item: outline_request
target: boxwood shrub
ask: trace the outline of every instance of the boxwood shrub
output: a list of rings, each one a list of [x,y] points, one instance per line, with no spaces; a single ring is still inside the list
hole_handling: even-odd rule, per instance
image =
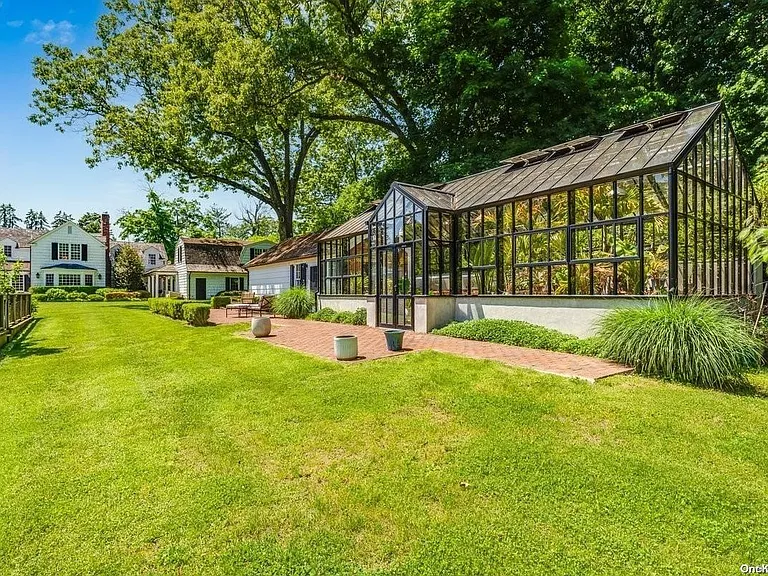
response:
[[[634,366],[637,372],[713,388],[731,388],[745,383],[744,371],[760,365],[764,347],[760,341],[752,337],[747,326],[742,320],[731,314],[724,303],[712,299],[689,298],[657,301],[641,308],[613,310],[600,321],[599,330],[603,340],[603,352],[607,357]]]
[[[213,309],[223,308],[230,304],[232,300],[231,296],[223,295],[212,296],[210,304]]]
[[[68,293],[84,293],[88,295],[96,293],[100,290],[93,286],[62,286],[58,287],[42,286],[32,286],[29,291],[32,294],[46,294],[51,290],[62,291]]]
[[[432,330],[435,334],[472,340],[488,342],[586,355],[599,355],[601,348],[599,339],[595,338],[582,339],[555,330],[521,321],[498,319],[478,319],[452,323],[442,328]]]
[[[97,294],[92,294],[88,295],[87,299],[88,301],[99,302],[104,301],[105,299],[103,295],[96,293]]]
[[[167,316],[174,319],[183,319],[183,306],[188,303],[187,301],[169,298],[150,298],[148,302],[150,310],[155,313]]]
[[[211,308],[211,304],[191,303],[182,304],[183,319],[193,326],[207,326]]]

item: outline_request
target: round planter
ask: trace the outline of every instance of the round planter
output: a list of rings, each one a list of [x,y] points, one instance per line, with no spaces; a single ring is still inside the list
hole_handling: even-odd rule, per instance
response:
[[[358,342],[356,336],[346,335],[343,335],[334,337],[334,349],[337,360],[355,360],[358,356]]]
[[[271,323],[270,318],[266,317],[260,317],[258,318],[253,318],[251,321],[251,331],[254,336],[258,338],[269,336],[271,332]]]
[[[384,331],[387,345],[387,349],[390,351],[401,351],[403,342],[404,330],[398,329],[388,329]]]

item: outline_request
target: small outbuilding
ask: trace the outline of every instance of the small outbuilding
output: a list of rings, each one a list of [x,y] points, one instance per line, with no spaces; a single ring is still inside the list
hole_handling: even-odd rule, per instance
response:
[[[245,266],[248,271],[248,282],[251,292],[260,295],[275,295],[293,287],[302,287],[314,292],[318,292],[318,242],[324,233],[320,232],[292,238],[281,242],[248,262]]]

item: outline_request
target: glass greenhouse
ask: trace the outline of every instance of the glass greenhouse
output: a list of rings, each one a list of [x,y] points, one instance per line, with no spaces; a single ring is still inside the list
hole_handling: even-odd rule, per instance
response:
[[[321,293],[328,295],[368,295],[376,297],[376,325],[413,328],[415,297],[464,296],[631,297],[676,294],[739,295],[753,292],[753,272],[737,237],[749,214],[757,209],[754,192],[731,127],[721,102],[624,127],[602,137],[587,137],[510,158],[496,168],[450,182],[425,187],[395,182],[383,200],[375,207],[322,237],[320,247]]]

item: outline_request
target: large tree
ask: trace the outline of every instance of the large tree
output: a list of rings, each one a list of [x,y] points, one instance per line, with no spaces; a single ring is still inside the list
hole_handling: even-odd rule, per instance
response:
[[[295,33],[313,25],[315,17],[312,5],[285,1],[206,2],[204,8],[192,0],[173,2],[166,0],[109,0],[97,27],[98,43],[79,55],[65,46],[44,45],[44,56],[35,60],[34,73],[41,85],[34,93],[32,122],[55,125],[59,130],[83,129],[92,148],[91,165],[111,156],[122,166],[134,167],[154,177],[168,174],[181,189],[209,192],[220,187],[241,192],[268,204],[278,216],[280,238],[292,236],[298,186],[305,162],[320,131],[320,122],[308,112],[323,95],[323,72],[311,62],[312,45],[305,45],[308,35]]]
[[[119,249],[115,260],[114,271],[115,286],[117,287],[132,291],[144,289],[143,277],[144,265],[140,256],[136,250],[130,246],[124,246]]]
[[[10,228],[17,227],[20,222],[21,224],[21,219],[17,216],[15,208],[9,203],[0,204],[0,227]]]
[[[199,226],[202,219],[202,212],[198,201],[181,198],[170,200],[162,199],[154,190],[148,190],[147,199],[149,204],[147,208],[125,212],[115,221],[121,231],[120,235],[122,239],[131,238],[138,241],[157,243],[161,243],[165,246],[167,254],[172,256],[177,242],[180,236],[199,236],[203,234]]]
[[[68,222],[73,220],[73,216],[63,211],[58,211],[55,215],[51,223],[52,228],[56,228]]]
[[[95,212],[85,212],[78,220],[78,225],[87,232],[94,234],[98,234],[101,230],[101,217],[99,213]]]

